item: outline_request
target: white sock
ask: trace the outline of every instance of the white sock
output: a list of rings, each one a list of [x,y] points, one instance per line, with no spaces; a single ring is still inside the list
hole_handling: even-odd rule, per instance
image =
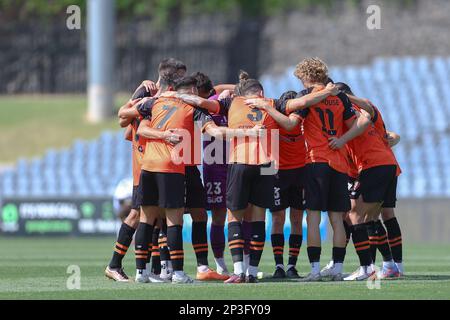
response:
[[[400,273],[403,274],[404,272],[404,270],[403,263],[395,263],[395,264],[397,267]]]
[[[219,273],[228,272],[227,267],[225,263],[225,262],[224,258],[215,258],[216,268],[217,266],[217,272]]]
[[[244,266],[242,261],[238,261],[233,264],[234,266],[234,273],[235,275],[239,275],[243,273],[244,273]]]
[[[291,270],[289,269],[296,267],[294,265],[290,264],[288,264],[286,268],[286,270]]]
[[[136,273],[139,274],[145,274],[145,269],[136,269]]]
[[[184,271],[174,271],[175,276],[178,277],[184,277],[185,274]]]
[[[320,262],[314,262],[312,263],[311,264],[311,269],[312,267],[311,272],[313,274],[319,274],[320,272]]]
[[[284,270],[284,265],[282,264],[278,264],[277,263],[276,268],[280,268],[280,269]]]
[[[334,270],[335,270],[334,274],[338,274],[342,273],[343,267],[343,263],[334,263]]]
[[[201,265],[197,267],[197,271],[201,273],[207,272],[209,269],[209,267],[205,265]]]
[[[247,270],[247,275],[251,275],[255,277],[257,277],[258,271],[258,267],[249,265],[248,269]]]

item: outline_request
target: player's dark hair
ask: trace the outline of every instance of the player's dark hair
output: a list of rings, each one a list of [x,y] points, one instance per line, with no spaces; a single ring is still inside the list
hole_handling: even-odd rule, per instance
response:
[[[175,87],[175,86],[177,82],[181,77],[180,76],[177,72],[168,72],[161,75],[160,76],[160,84],[163,89],[167,89],[170,87]]]
[[[335,83],[335,84],[340,91],[346,93],[344,94],[354,95],[350,87],[350,86],[345,83],[341,82],[337,82],[339,83]]]
[[[207,94],[210,96],[214,94],[215,94],[214,89],[212,82],[209,77],[205,74],[200,72],[196,72],[191,75],[191,76],[195,78],[197,81],[197,88],[200,94],[201,93]]]
[[[198,83],[196,78],[192,76],[185,76],[175,81],[174,89],[177,91],[181,89],[189,89],[193,87],[197,87],[197,83]]]
[[[248,73],[244,71],[241,70],[239,76],[239,82],[236,86],[235,91],[236,95],[241,96],[249,95],[253,94],[257,94],[262,91],[263,91],[263,87],[259,81],[255,79],[251,79]]]
[[[175,73],[179,73],[179,76],[183,76],[187,69],[185,64],[181,61],[173,58],[166,58],[168,59],[163,59],[160,63],[158,67],[158,74],[160,78],[166,76],[170,76]]]
[[[297,94],[295,91],[288,91],[284,93],[280,96],[279,100],[284,101],[294,99],[296,98]]]

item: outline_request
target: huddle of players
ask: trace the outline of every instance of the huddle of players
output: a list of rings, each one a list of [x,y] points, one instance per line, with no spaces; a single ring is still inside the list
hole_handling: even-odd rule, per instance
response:
[[[327,66],[318,58],[308,58],[298,64],[295,73],[306,89],[299,93],[288,91],[278,99],[265,99],[262,84],[241,71],[239,84],[213,87],[210,80],[202,73],[186,76],[186,66],[178,60],[168,58],[160,63],[158,83],[146,81],[136,90],[131,100],[119,110],[120,125],[127,128],[126,134],[133,144],[133,208],[120,229],[112,259],[105,271],[106,276],[117,281],[129,281],[121,263],[135,232],[136,282],[159,282],[171,279],[172,283],[190,283],[194,281],[183,271],[184,256],[182,236],[183,214],[190,213],[193,219],[192,241],[197,260],[197,280],[222,280],[226,283],[257,282],[258,267],[265,242],[265,210],[270,209],[273,215],[272,243],[276,267],[274,278],[300,278],[295,267],[302,242],[302,228],[303,210],[307,211],[307,251],[312,271],[299,281],[317,281],[326,276],[334,280],[361,280],[375,276],[374,264],[377,248],[383,254],[383,267],[378,277],[399,277],[403,271],[401,260],[401,233],[394,213],[397,176],[401,173],[391,148],[400,138],[393,133],[387,132],[378,109],[366,100],[355,97],[348,86],[342,83],[334,84],[329,80]],[[322,212],[327,212],[333,231],[333,246],[332,261],[320,271],[321,242],[319,226]],[[350,235],[360,260],[360,268],[348,277],[343,277],[343,264]],[[290,207],[291,233],[289,240],[289,261],[285,272],[283,261],[285,211]],[[212,210],[211,243],[218,272],[208,267],[207,217],[206,209]],[[233,262],[233,272],[229,273],[223,259],[225,245],[224,226],[228,212],[228,242]],[[201,133],[205,133],[203,169],[204,187],[197,166],[202,160],[196,143],[201,140]],[[230,153],[227,161],[224,145],[229,142]],[[381,212],[386,230],[378,219]],[[353,187],[348,191],[349,178]]]

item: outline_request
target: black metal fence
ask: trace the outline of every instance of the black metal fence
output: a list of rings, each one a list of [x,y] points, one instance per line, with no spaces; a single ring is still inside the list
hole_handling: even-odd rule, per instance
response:
[[[187,64],[190,71],[204,71],[216,82],[225,82],[236,81],[238,71],[241,67],[257,77],[263,59],[267,60],[269,53],[261,36],[263,21],[255,19],[234,19],[234,23],[224,16],[191,19],[171,24],[163,28],[156,28],[148,21],[119,22],[116,28],[116,60],[115,77],[116,89],[130,91],[142,80],[156,78],[156,67],[162,58],[172,56],[179,58]],[[0,23],[0,93],[48,93],[85,92],[87,83],[86,30],[84,24],[81,30],[67,30],[64,19],[56,21],[32,21],[25,23]]]

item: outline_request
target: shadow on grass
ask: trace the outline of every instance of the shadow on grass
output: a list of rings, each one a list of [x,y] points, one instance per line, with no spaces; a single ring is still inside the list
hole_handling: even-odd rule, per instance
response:
[[[441,281],[450,280],[450,275],[440,275],[424,274],[421,274],[417,275],[408,275],[398,279],[397,278],[385,279],[381,281]],[[265,278],[258,280],[261,283],[275,283],[288,282],[294,283],[299,282],[300,279],[277,279],[271,278],[267,277],[269,278]],[[336,283],[335,281],[331,281],[331,280],[326,278],[319,281],[323,283],[327,282],[331,282]]]
[[[424,280],[435,281],[450,280],[450,275],[439,275],[425,274],[422,274],[418,275],[407,275],[402,278],[397,280]]]

